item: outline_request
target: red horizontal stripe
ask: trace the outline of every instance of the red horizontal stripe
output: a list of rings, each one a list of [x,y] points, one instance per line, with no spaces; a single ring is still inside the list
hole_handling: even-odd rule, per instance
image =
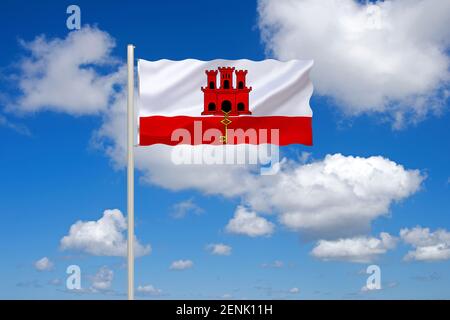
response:
[[[267,143],[280,145],[299,144],[312,145],[312,117],[270,116],[263,117],[251,116],[239,116],[237,117],[228,117],[232,121],[228,126],[228,144],[260,144]],[[140,117],[139,138],[139,144],[143,146],[157,144],[175,145],[180,144],[189,144],[193,145],[202,144],[219,144],[218,137],[225,134],[224,125],[220,122],[225,118],[220,116],[206,117],[200,117],[178,116],[171,117],[161,116],[151,116],[149,117]],[[204,133],[208,133],[213,136],[208,138]],[[190,139],[184,139],[189,134]],[[214,132],[208,129],[216,129]],[[241,136],[244,130],[245,136]],[[180,131],[176,129],[186,129]]]

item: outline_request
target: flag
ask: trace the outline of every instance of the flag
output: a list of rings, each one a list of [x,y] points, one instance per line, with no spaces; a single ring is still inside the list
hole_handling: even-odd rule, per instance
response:
[[[187,59],[179,61],[163,60],[154,61],[138,60],[138,144],[142,146],[157,144],[175,145],[180,144],[260,144],[265,143],[281,145],[296,144],[312,145],[312,111],[309,103],[313,90],[309,75],[313,61],[292,60],[285,62],[274,60],[253,61],[247,60],[220,60],[204,61]]]

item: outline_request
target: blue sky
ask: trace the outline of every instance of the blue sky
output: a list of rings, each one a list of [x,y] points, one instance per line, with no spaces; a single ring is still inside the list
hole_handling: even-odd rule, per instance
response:
[[[315,59],[316,73],[312,75],[316,91],[311,100],[314,116],[314,147],[295,145],[281,148],[282,155],[295,162],[295,169],[314,164],[319,168],[338,160],[326,156],[339,154],[346,170],[357,172],[356,166],[368,164],[372,156],[377,156],[382,184],[376,184],[377,173],[367,179],[356,174],[350,182],[378,194],[375,200],[369,195],[362,196],[350,188],[342,192],[350,197],[339,199],[329,207],[317,203],[312,210],[329,217],[343,218],[333,208],[338,207],[356,224],[362,221],[356,216],[363,211],[372,216],[365,220],[370,227],[349,224],[323,229],[294,228],[282,221],[284,204],[268,202],[274,213],[260,212],[249,201],[259,192],[245,192],[232,197],[207,186],[197,187],[180,173],[180,189],[173,190],[165,175],[171,169],[157,160],[139,166],[136,182],[136,233],[140,244],[151,245],[151,253],[136,259],[136,286],[142,286],[137,297],[149,299],[246,298],[269,299],[359,299],[450,298],[450,217],[450,169],[448,93],[449,35],[442,20],[450,15],[449,6],[432,2],[424,7],[422,1],[411,1],[410,11],[422,9],[424,19],[435,17],[435,26],[408,33],[396,21],[412,22],[410,17],[400,9],[406,2],[397,0],[389,7],[382,2],[378,8],[345,0],[327,22],[331,25],[345,21],[359,32],[352,33],[346,29],[315,30],[327,14],[327,0],[317,6],[303,0],[287,11],[284,1],[264,1],[260,3],[260,19],[255,1],[139,2],[118,3],[79,1],[83,30],[71,32],[66,28],[68,2],[43,2],[3,1],[1,5],[0,34],[0,130],[1,136],[0,183],[0,248],[3,255],[0,267],[0,299],[107,299],[126,298],[126,270],[123,257],[101,255],[88,245],[63,248],[60,241],[77,221],[99,221],[106,209],[118,209],[126,216],[126,172],[121,164],[120,142],[116,138],[124,133],[105,133],[120,110],[121,81],[108,92],[106,105],[95,105],[95,112],[78,112],[83,106],[63,96],[60,105],[48,103],[57,92],[46,91],[41,103],[23,98],[32,96],[24,85],[27,76],[38,83],[46,74],[35,76],[25,67],[27,62],[49,63],[30,47],[37,36],[45,35],[38,48],[50,48],[51,39],[60,39],[56,47],[73,49],[68,41],[69,33],[84,32],[97,35],[103,45],[113,38],[116,45],[100,56],[107,62],[88,61],[84,68],[93,67],[97,79],[120,73],[120,65],[126,61],[126,44],[135,43],[137,57],[150,60],[195,58],[205,60],[217,58],[262,60],[267,57]],[[240,206],[273,224],[275,230],[253,237],[225,228]],[[81,266],[83,291],[76,293],[65,290],[66,268],[73,264]],[[363,291],[367,277],[365,270],[371,264],[379,264],[382,274],[382,290]],[[360,13],[375,12],[375,30],[393,41],[388,43],[371,29],[360,29]],[[232,248],[229,255],[211,254],[208,244],[224,244]],[[191,260],[193,267],[175,271],[169,267],[177,260]],[[222,173],[238,186],[241,182],[236,172],[227,166]],[[337,245],[334,258],[328,251],[316,254],[323,244]],[[323,185],[325,200],[338,189]],[[99,271],[103,266],[114,275],[103,279]],[[69,88],[79,81],[60,75]],[[159,150],[148,149],[147,157],[159,158]],[[172,217],[180,207],[187,210],[182,218]],[[389,242],[383,243],[381,232],[389,234]],[[438,250],[435,255],[420,255],[428,250]],[[210,171],[199,169],[199,179]],[[268,182],[265,191],[276,194]],[[288,170],[284,174],[289,177],[296,171]],[[97,284],[106,281],[106,290]],[[275,31],[270,27],[277,23],[279,28]],[[335,178],[339,185],[348,183]],[[303,152],[306,163],[299,159]],[[327,81],[336,77],[343,81]]]

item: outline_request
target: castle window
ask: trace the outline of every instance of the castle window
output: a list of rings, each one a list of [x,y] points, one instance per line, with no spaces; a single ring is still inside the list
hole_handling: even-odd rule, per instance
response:
[[[216,110],[216,106],[215,103],[212,102],[208,104],[208,111],[214,111]]]
[[[230,85],[229,84],[229,80],[224,80],[224,89],[229,89]]]
[[[239,90],[240,89],[244,89],[244,85],[243,81],[240,81],[238,85]]]
[[[212,80],[209,84],[209,88],[211,89],[215,89],[215,84]]]
[[[245,111],[245,107],[244,103],[241,102],[237,104],[237,110],[240,111]]]
[[[225,100],[222,102],[221,109],[224,112],[230,112],[232,108],[232,105],[230,101],[229,100]]]

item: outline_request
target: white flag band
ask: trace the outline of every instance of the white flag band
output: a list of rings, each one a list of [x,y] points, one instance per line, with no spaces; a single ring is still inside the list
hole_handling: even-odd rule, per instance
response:
[[[180,115],[191,116],[199,116],[204,108],[204,95],[201,88],[209,85],[205,70],[217,70],[222,67],[230,67],[239,70],[247,70],[246,79],[246,86],[253,88],[249,95],[249,107],[254,116],[268,116],[272,115],[287,116],[302,116],[311,117],[312,113],[309,103],[313,90],[312,84],[309,78],[309,72],[313,64],[311,60],[306,61],[294,60],[283,62],[274,60],[252,61],[244,59],[240,60],[219,60],[203,61],[192,59],[178,61],[160,60],[154,62],[143,60],[138,60],[139,88],[139,117],[155,115],[174,116]],[[230,87],[237,87],[236,78],[230,80]],[[216,87],[220,88],[219,73]]]

